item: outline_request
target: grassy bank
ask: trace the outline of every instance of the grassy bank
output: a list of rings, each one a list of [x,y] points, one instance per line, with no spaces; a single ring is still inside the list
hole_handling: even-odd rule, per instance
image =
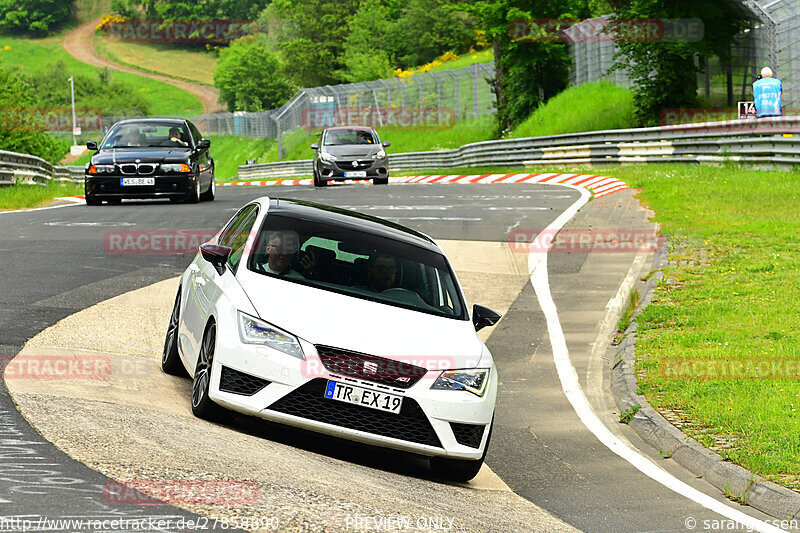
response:
[[[512,132],[509,137],[527,137],[626,128],[633,127],[634,109],[632,94],[629,90],[618,87],[610,82],[595,82],[569,88],[546,102]]]
[[[146,72],[164,75],[206,85],[213,86],[213,73],[216,66],[217,58],[212,54],[208,52],[178,45],[161,45],[115,41],[100,35],[95,35],[95,47],[100,54],[117,63]]]
[[[59,197],[80,195],[83,194],[83,185],[81,184],[50,182],[46,186],[28,185],[16,185],[0,187],[0,211],[37,207],[46,204],[53,199]]]
[[[32,73],[51,72],[55,63],[59,61],[63,62],[69,74],[76,75],[98,76],[101,69],[81,62],[71,57],[60,45],[60,35],[41,39],[31,39],[0,36],[0,65]],[[151,113],[155,115],[197,114],[204,112],[201,103],[195,96],[174,86],[132,74],[115,71],[111,71],[112,79],[127,84],[149,102]],[[65,87],[66,95],[70,93],[68,83]]]
[[[800,191],[800,172],[754,171],[737,167],[663,166],[613,168],[607,172],[643,190],[638,196],[656,212],[656,219],[672,243],[669,276],[675,281],[658,286],[654,301],[640,319],[637,353],[640,387],[651,403],[684,431],[731,460],[768,479],[800,490],[800,349],[800,314],[795,303],[799,300],[800,242],[796,231],[800,218],[797,208]]]

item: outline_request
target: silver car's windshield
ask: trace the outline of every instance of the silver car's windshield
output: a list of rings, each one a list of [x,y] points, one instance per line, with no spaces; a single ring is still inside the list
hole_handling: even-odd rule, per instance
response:
[[[323,146],[363,145],[374,145],[378,144],[378,140],[373,132],[368,130],[346,129],[340,130],[330,130],[325,133],[323,141]]]
[[[450,318],[466,319],[465,307],[449,266],[443,255],[421,247],[382,236],[349,228],[275,215],[268,215],[259,231],[247,267],[254,272],[351,296]]]

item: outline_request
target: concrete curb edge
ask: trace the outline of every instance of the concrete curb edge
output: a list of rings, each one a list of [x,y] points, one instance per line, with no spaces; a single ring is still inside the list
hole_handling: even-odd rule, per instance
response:
[[[731,463],[685,434],[668,421],[652,407],[644,396],[638,393],[638,384],[635,371],[635,349],[638,327],[637,318],[652,300],[654,287],[664,278],[663,270],[668,264],[667,242],[656,254],[652,268],[652,274],[645,284],[640,304],[634,314],[629,327],[625,330],[610,377],[611,390],[620,413],[628,412],[639,407],[628,423],[641,439],[655,448],[662,457],[672,459],[699,478],[703,478],[730,498],[781,520],[800,518],[800,495],[775,483],[768,481],[736,464]]]

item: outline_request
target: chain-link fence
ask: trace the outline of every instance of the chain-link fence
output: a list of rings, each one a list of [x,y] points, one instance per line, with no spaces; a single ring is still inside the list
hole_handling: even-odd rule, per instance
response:
[[[800,8],[800,0],[726,0],[743,10],[749,21],[748,26],[731,47],[732,61],[721,61],[715,57],[697,65],[703,69],[698,78],[699,93],[709,106],[734,107],[739,100],[752,100],[752,85],[763,66],[770,66],[783,84],[782,102],[785,110],[800,108]],[[568,43],[573,62],[571,73],[571,84],[575,85],[603,79],[608,79],[623,87],[630,87],[630,81],[625,70],[609,71],[615,62],[614,56],[620,49],[609,39],[587,39]],[[580,30],[580,26],[596,27],[609,17],[602,17],[581,22],[576,27]],[[591,35],[591,31],[575,31],[570,30],[573,35]]]
[[[192,115],[184,117],[193,121],[205,135],[231,135],[277,139],[279,153],[282,158],[285,153],[283,142],[286,135],[301,128],[311,132],[338,125],[365,125],[375,127],[446,127],[458,121],[490,115],[496,111],[494,95],[489,81],[494,74],[494,63],[482,64],[477,63],[464,68],[423,73],[402,77],[365,82],[302,89],[282,107],[264,112],[241,112]],[[95,131],[101,126],[105,132],[117,121],[127,117],[105,116],[90,120],[95,126],[84,125],[84,132]]]

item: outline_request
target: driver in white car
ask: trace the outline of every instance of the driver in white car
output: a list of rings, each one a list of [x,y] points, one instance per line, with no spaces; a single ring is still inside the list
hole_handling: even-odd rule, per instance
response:
[[[395,287],[397,270],[396,259],[392,256],[385,253],[378,252],[369,257],[367,268],[367,273],[369,289],[375,292],[382,292],[388,289]]]
[[[306,275],[303,275],[292,267],[292,262],[299,249],[299,241],[298,234],[293,231],[283,230],[285,231],[273,231],[268,233],[267,238],[266,253],[268,254],[268,262],[264,266],[264,270],[268,273],[283,277],[298,279],[306,279],[313,269],[316,263],[316,259],[313,252],[304,255],[300,261],[300,265]]]

